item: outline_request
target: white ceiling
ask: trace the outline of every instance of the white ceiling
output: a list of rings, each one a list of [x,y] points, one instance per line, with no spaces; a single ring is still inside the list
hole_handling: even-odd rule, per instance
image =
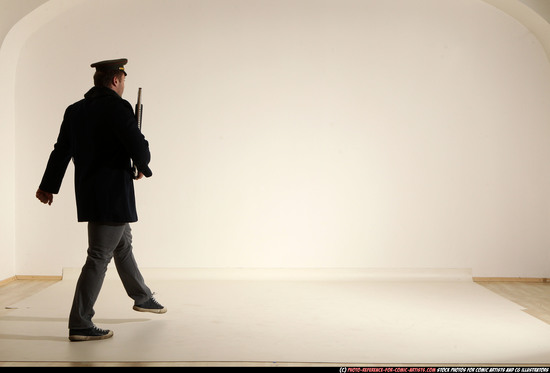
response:
[[[0,0],[0,46],[9,31],[19,20],[42,4],[49,0]]]
[[[9,31],[19,20],[32,11],[49,0],[0,0],[0,46]],[[550,0],[491,0],[487,2],[497,6],[499,2],[505,3],[511,1],[518,1],[528,6],[550,23]]]

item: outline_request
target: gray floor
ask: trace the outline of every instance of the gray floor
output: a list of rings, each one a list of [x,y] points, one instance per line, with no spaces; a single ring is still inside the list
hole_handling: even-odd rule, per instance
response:
[[[114,271],[111,268],[96,307],[96,325],[114,330],[114,338],[103,341],[72,343],[68,341],[67,318],[78,271],[65,271],[63,280],[14,305],[0,316],[0,362],[175,362],[199,364],[240,364],[441,365],[523,364],[550,365],[550,325],[522,311],[521,307],[458,274],[431,273],[425,276],[385,276],[378,273],[367,275],[349,272],[346,277],[329,272],[270,271],[226,272],[213,270],[201,273],[177,270],[145,270],[144,275],[157,297],[169,310],[163,315],[135,312]]]

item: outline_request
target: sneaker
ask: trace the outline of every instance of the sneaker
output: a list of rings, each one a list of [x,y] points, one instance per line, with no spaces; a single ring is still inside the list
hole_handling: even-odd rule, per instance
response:
[[[101,329],[95,326],[87,329],[70,329],[69,336],[69,340],[74,341],[83,341],[98,340],[110,338],[113,336],[113,332],[111,330],[107,330]]]
[[[149,300],[141,304],[137,305],[137,304],[133,306],[133,309],[140,312],[164,313],[166,313],[167,309],[157,302],[153,296]]]

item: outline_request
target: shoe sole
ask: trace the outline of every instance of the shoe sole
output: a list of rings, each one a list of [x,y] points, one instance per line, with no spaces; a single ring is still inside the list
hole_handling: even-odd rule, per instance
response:
[[[158,309],[150,309],[142,308],[137,306],[133,306],[133,308],[135,311],[142,312],[146,312],[162,314],[167,312],[167,310],[166,308]]]
[[[111,338],[113,335],[113,333],[114,332],[110,331],[106,334],[101,336],[95,336],[75,335],[70,335],[68,340],[76,342],[81,341],[101,340]]]

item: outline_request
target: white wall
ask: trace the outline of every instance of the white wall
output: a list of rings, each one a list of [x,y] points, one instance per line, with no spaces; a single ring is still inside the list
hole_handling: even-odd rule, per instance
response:
[[[140,222],[134,225],[136,255],[142,267],[314,267],[361,268],[472,268],[474,276],[548,277],[549,171],[550,65],[538,40],[519,22],[480,0],[342,0],[213,0],[175,1],[96,0],[80,2],[38,29],[22,47],[15,78],[16,266],[17,274],[59,274],[62,267],[80,267],[86,250],[85,224],[76,224],[71,168],[52,207],[41,206],[33,197],[57,134],[64,107],[81,97],[91,84],[90,62],[108,58],[129,57],[126,98],[134,102],[138,86],[144,89],[144,131],[151,143],[153,178],[137,183]]]
[[[28,0],[24,1],[6,0],[0,0],[0,139],[0,159],[2,159],[2,176],[0,180],[0,190],[2,207],[0,211],[0,258],[0,280],[6,279],[15,275],[15,207],[14,199],[15,193],[15,182],[14,177],[15,173],[14,122],[14,102],[15,78],[13,72],[17,63],[19,52],[23,39],[27,36],[25,32],[14,32],[5,44],[4,41],[12,27],[18,23],[20,19],[47,0]]]
[[[14,123],[13,112],[14,81],[12,74],[12,79],[8,76],[2,76],[2,84],[0,84],[0,114],[3,120],[0,120],[0,156],[4,164],[2,172],[3,177],[0,178],[0,189],[2,205],[0,212],[0,251],[2,259],[0,262],[0,280],[15,276],[15,205],[14,201],[15,191],[15,183],[14,179],[15,171]],[[14,61],[7,56],[8,48],[0,48],[0,70],[8,65],[14,67]]]

